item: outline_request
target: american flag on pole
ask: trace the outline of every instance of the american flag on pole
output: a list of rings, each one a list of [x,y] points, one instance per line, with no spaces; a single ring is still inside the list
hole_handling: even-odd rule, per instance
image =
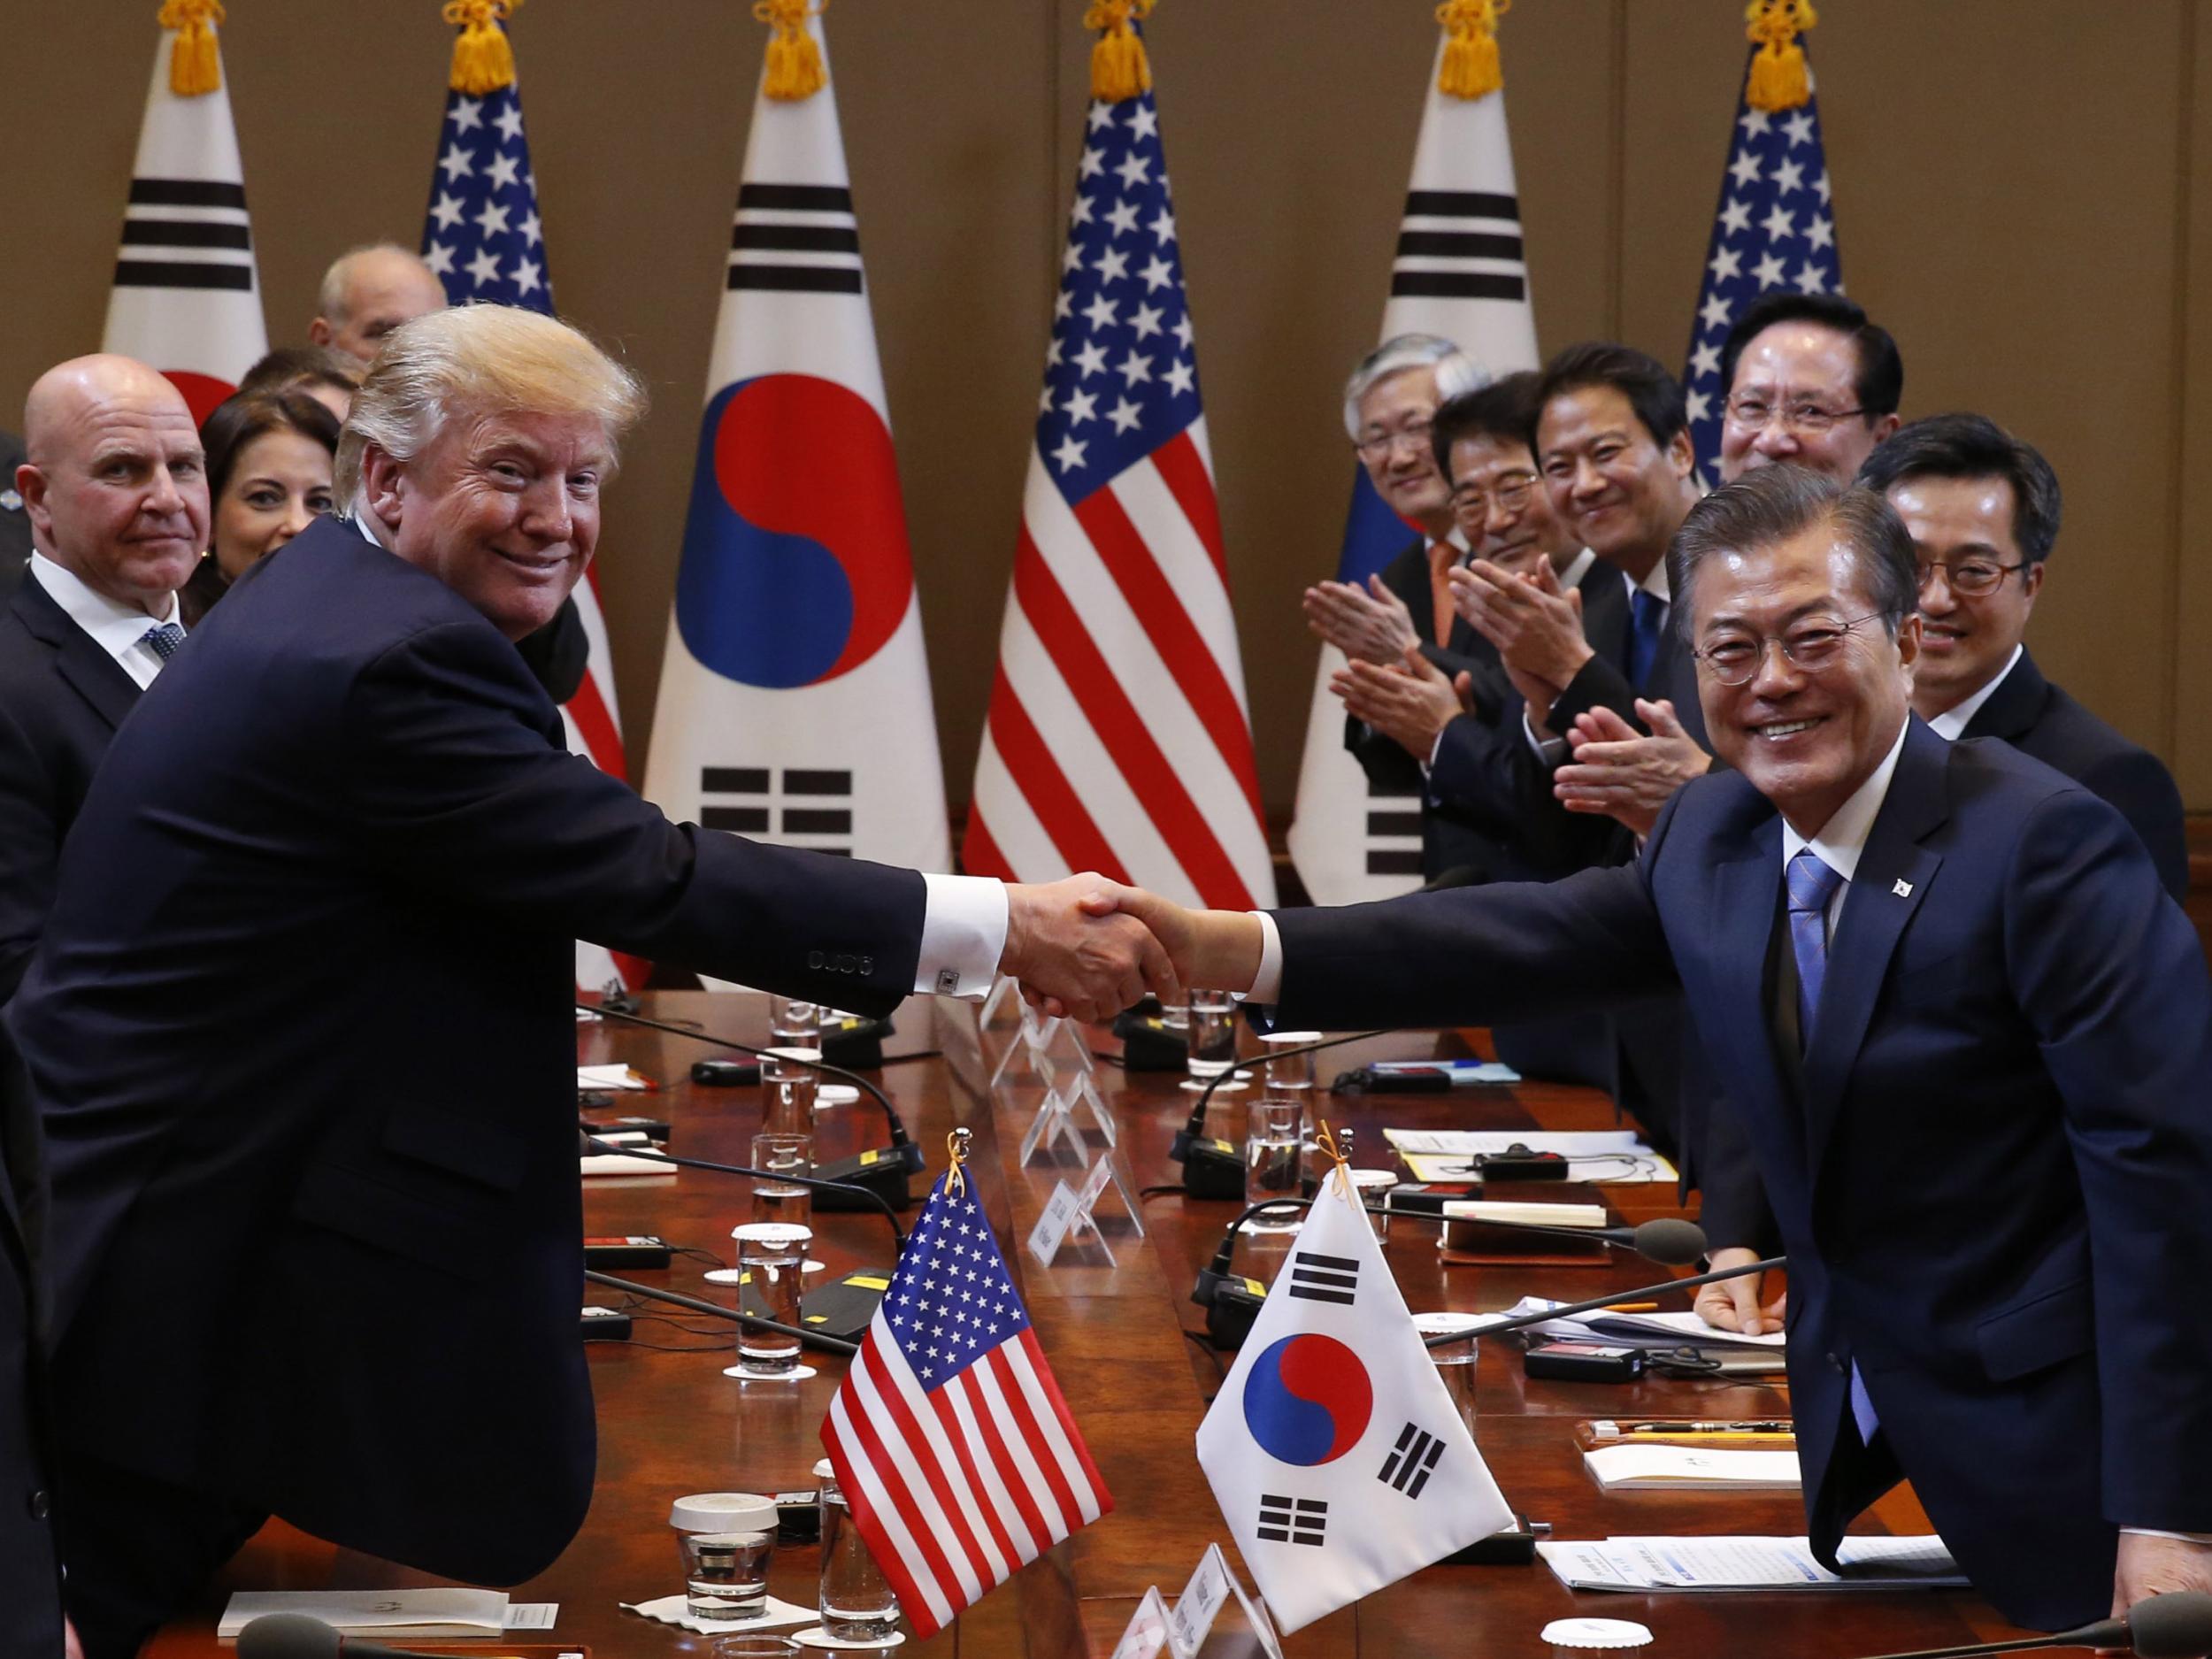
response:
[[[1806,101],[1797,108],[1772,111],[1753,106],[1753,71],[1762,54],[1755,47],[1750,56],[1709,249],[1685,378],[1688,419],[1699,467],[1708,479],[1716,479],[1727,388],[1720,383],[1722,350],[1732,325],[1743,309],[1770,289],[1817,294],[1844,291],[1816,97],[1808,81]]]
[[[556,314],[518,84],[510,75],[504,84],[474,93],[463,89],[457,60],[456,82],[448,92],[421,247],[422,257],[440,277],[449,304],[489,302]],[[596,591],[596,571],[588,571],[572,595],[589,645],[586,670],[577,693],[560,709],[570,749],[617,778],[627,777],[607,633]],[[624,964],[598,945],[579,941],[577,969],[578,984],[597,989],[617,978],[636,978],[637,964]]]
[[[1379,340],[1418,332],[1456,342],[1492,379],[1540,365],[1503,87],[1471,98],[1445,88],[1444,65],[1452,44],[1447,29],[1430,77]],[[1418,803],[1377,795],[1357,759],[1345,748],[1345,709],[1327,687],[1346,662],[1335,647],[1324,645],[1317,669],[1287,849],[1314,902],[1332,905],[1392,896],[1420,883],[1420,838],[1400,830]],[[1357,463],[1335,580],[1362,585],[1405,548],[1416,531],[1387,507]]]
[[[1089,868],[1189,902],[1240,909],[1272,902],[1274,892],[1174,218],[1153,94],[1089,103],[995,684],[978,765],[964,858],[968,871],[1033,881]]]
[[[103,350],[131,356],[163,372],[178,386],[196,421],[232,394],[239,379],[268,349],[234,124],[222,78],[215,22],[204,8],[164,8],[165,31],[157,53],[140,134],[103,339]]]
[[[1113,1503],[1058,1390],[979,1202],[956,1170],[933,1187],[874,1318],[823,1424],[821,1437],[860,1531],[918,1634],[925,1639],[1056,1542],[1113,1509]]]

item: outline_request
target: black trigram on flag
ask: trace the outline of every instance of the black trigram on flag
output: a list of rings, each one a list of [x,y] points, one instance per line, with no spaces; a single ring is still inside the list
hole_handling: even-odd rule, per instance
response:
[[[861,295],[865,285],[850,191],[841,187],[748,182],[741,186],[732,237],[727,274],[728,288]]]
[[[1290,1297],[1349,1305],[1354,1304],[1358,1264],[1356,1260],[1301,1250],[1293,1253]]]
[[[1409,1422],[1402,1430],[1377,1479],[1411,1499],[1417,1499],[1440,1458],[1444,1442]]]
[[[1269,1494],[1261,1495],[1256,1537],[1264,1540],[1319,1547],[1323,1545],[1328,1504],[1323,1501]]]
[[[832,853],[850,856],[853,830],[853,773],[849,770],[727,766],[708,766],[701,772],[701,822],[704,826]]]
[[[1517,196],[1500,193],[1445,190],[1414,190],[1409,193],[1393,270],[1391,296],[1524,302],[1526,296],[1526,269]]]
[[[256,285],[252,248],[243,186],[234,182],[135,177],[131,183],[114,282],[120,287],[228,289],[250,292]]]

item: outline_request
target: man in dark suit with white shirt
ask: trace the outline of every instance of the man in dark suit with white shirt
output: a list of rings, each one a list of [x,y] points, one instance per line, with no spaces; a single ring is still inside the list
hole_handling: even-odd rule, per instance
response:
[[[22,495],[15,482],[15,474],[27,457],[21,439],[13,433],[0,431],[0,599],[12,594],[20,582],[33,546],[28,516],[24,512]]]
[[[542,1571],[574,1535],[591,1494],[595,1434],[576,1315],[582,1233],[573,1112],[572,946],[578,937],[729,979],[878,1014],[914,992],[979,992],[1002,969],[1053,1010],[1093,1018],[1178,985],[1156,944],[1129,918],[1082,915],[1076,900],[1112,885],[1084,877],[1041,887],[906,872],[677,825],[565,748],[557,710],[512,646],[563,603],[596,549],[601,492],[643,398],[634,380],[565,325],[511,307],[438,311],[394,330],[355,402],[335,471],[350,518],[322,519],[242,578],[117,734],[70,835],[46,932],[8,1015],[44,1122],[52,1180],[49,1241],[68,1600],[91,1659],[123,1659],[272,1511],[333,1541],[450,1577],[510,1585]],[[395,987],[411,1007],[403,1042],[391,1042]]]
[[[1780,466],[1747,475],[1694,509],[1669,556],[1709,731],[1727,766],[1678,790],[1633,865],[1333,910],[1192,913],[1148,895],[1125,896],[1194,981],[1246,990],[1286,1025],[1466,1025],[1677,985],[1771,1198],[1793,1279],[1787,1358],[1813,1550],[1832,1567],[1847,1524],[1905,1478],[1963,1571],[2008,1620],[2063,1630],[2171,1589],[2212,1590],[2212,1239],[2203,1194],[2212,1184],[2212,984],[2202,949],[2131,828],[2093,793],[2001,742],[1941,740],[1909,705],[1920,632],[1912,540],[1882,496]]]

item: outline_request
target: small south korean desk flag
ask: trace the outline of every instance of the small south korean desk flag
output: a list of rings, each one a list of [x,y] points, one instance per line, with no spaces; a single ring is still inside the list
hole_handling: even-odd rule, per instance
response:
[[[1340,1164],[1325,1179],[1286,1262],[1195,1439],[1198,1459],[1255,1580],[1285,1635],[1510,1525],[1511,1514],[1438,1376]]]

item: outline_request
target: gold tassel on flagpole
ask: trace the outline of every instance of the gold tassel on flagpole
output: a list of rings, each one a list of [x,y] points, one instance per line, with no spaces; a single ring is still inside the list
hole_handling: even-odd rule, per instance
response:
[[[826,74],[818,45],[806,27],[808,17],[820,14],[827,0],[756,0],[752,12],[757,20],[772,25],[775,32],[767,50],[763,91],[767,97],[780,101],[802,101],[826,85]]]
[[[1496,33],[1499,19],[1510,7],[1511,0],[1447,0],[1436,8],[1436,18],[1449,37],[1440,69],[1438,88],[1445,95],[1468,100],[1480,98],[1502,88],[1502,77]]]
[[[462,29],[454,47],[449,80],[451,88],[476,97],[515,84],[517,72],[512,50],[502,25],[523,0],[447,0],[442,8],[443,20]]]
[[[1150,14],[1156,0],[1092,0],[1084,19],[1084,27],[1102,32],[1094,49],[1092,63],[1092,96],[1094,100],[1117,103],[1133,99],[1150,88],[1152,82],[1144,43],[1133,25]]]
[[[170,87],[174,95],[185,97],[199,96],[219,90],[221,84],[219,61],[214,26],[225,21],[225,8],[219,0],[165,0],[157,19],[162,27],[178,32],[171,54]]]
[[[1748,39],[1761,49],[1752,60],[1746,92],[1746,103],[1755,110],[1773,112],[1801,107],[1810,100],[1811,88],[1805,55],[1796,38],[1818,22],[1811,0],[1752,0],[1746,12]]]

